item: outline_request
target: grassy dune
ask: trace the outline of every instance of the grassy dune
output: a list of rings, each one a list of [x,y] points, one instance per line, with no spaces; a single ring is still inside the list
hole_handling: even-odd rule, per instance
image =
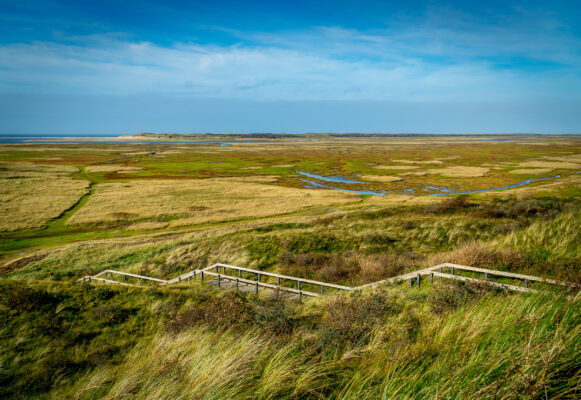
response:
[[[409,398],[417,399],[444,398],[577,398],[581,390],[579,383],[579,299],[567,300],[557,295],[505,295],[476,287],[441,284],[419,290],[394,287],[377,292],[327,298],[305,304],[278,302],[196,286],[183,290],[128,289],[116,287],[88,287],[63,283],[25,283],[17,281],[1,281],[0,309],[2,348],[1,394],[5,397],[80,398],[179,398],[333,398],[344,399]]]

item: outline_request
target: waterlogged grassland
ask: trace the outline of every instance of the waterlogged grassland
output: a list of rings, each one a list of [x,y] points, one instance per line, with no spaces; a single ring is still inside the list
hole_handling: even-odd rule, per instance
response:
[[[501,399],[580,398],[579,295],[572,291],[512,295],[478,286],[438,282],[409,290],[404,284],[352,295],[337,294],[300,303],[279,301],[192,284],[165,289],[148,286],[129,288],[77,284],[75,279],[107,268],[164,278],[219,262],[350,285],[372,282],[444,261],[529,274],[581,283],[581,173],[581,139],[574,137],[497,142],[457,139],[321,139],[307,143],[267,144],[236,143],[225,148],[215,144],[91,144],[1,145],[2,187],[18,207],[2,214],[8,221],[32,214],[48,204],[59,209],[15,230],[0,231],[0,398],[107,399],[135,398],[342,399]],[[324,176],[342,176],[370,184],[331,184],[342,189],[395,190],[440,186],[464,190],[505,186],[526,179],[562,175],[561,179],[541,181],[510,190],[439,198],[417,195],[364,196],[325,189],[305,189],[297,170]],[[12,189],[9,176],[15,172],[34,175],[24,190]],[[53,200],[67,194],[67,202]]]
[[[519,140],[507,142],[469,142],[462,138],[424,139],[322,139],[310,142],[257,144],[237,143],[225,148],[215,144],[126,144],[69,144],[1,145],[0,162],[18,169],[33,166],[47,177],[50,169],[70,169],[67,179],[83,188],[92,185],[90,195],[82,198],[84,191],[71,199],[72,203],[51,200],[54,190],[43,190],[49,183],[40,183],[19,195],[17,190],[9,189],[12,203],[20,207],[18,212],[7,212],[3,215],[7,220],[36,213],[35,201],[65,210],[78,200],[80,205],[60,219],[43,226],[53,215],[28,227],[16,225],[1,232],[0,257],[10,258],[27,249],[64,244],[80,240],[129,236],[195,229],[208,224],[232,223],[287,216],[298,219],[388,207],[400,204],[430,204],[437,200],[424,196],[401,195],[411,188],[418,194],[431,194],[429,187],[442,187],[458,191],[506,186],[526,179],[564,175],[559,180],[534,183],[531,187],[578,187],[581,176],[574,168],[581,167],[581,141],[576,137],[559,137],[552,141]],[[345,176],[366,183],[352,185],[333,183],[336,188],[398,192],[379,197],[367,197],[327,189],[307,190],[297,170],[325,176]],[[532,189],[526,186],[513,192],[520,193]]]

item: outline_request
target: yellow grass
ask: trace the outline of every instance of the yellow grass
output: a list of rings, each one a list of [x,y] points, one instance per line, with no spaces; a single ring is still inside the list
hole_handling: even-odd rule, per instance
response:
[[[381,166],[377,166],[373,167],[376,169],[389,170],[403,170],[418,169],[421,167],[417,166],[410,165],[406,166],[401,166],[383,165],[379,165]]]
[[[402,173],[399,175],[406,176],[426,176],[427,174],[427,172],[404,172],[406,173]]]
[[[552,171],[552,169],[550,168],[532,168],[528,169],[518,169],[510,171],[511,174],[543,174]]]
[[[481,177],[490,171],[490,169],[481,167],[459,166],[445,167],[447,168],[425,170],[428,174],[437,174],[448,177]]]
[[[375,175],[364,175],[359,178],[365,179],[364,180],[380,182],[384,183],[387,182],[394,182],[403,180],[403,178],[396,176]]]
[[[572,155],[568,155],[556,157],[549,156],[543,157],[545,159],[554,161],[573,162],[577,163],[581,163],[581,155],[577,154],[570,154]]]
[[[49,220],[58,216],[64,211],[74,205],[86,191],[89,181],[74,179],[62,170],[77,170],[73,167],[42,166],[23,164],[9,167],[2,165],[0,171],[0,231],[11,231],[25,229],[34,229],[42,226]],[[38,172],[44,169],[49,172]]]
[[[29,162],[0,162],[0,171],[4,170],[5,171],[9,172],[9,174],[18,174],[24,172],[52,173],[58,173],[62,174],[73,173],[78,172],[78,168],[73,166],[63,165],[42,165]]]
[[[541,168],[562,169],[581,169],[581,164],[571,162],[563,161],[543,161],[539,160],[537,161],[532,161],[522,162],[518,164],[521,167],[536,167]]]
[[[170,226],[180,226],[244,218],[269,216],[294,212],[312,206],[332,206],[360,200],[359,195],[333,191],[299,189],[260,184],[230,179],[204,179],[202,180],[158,180],[136,181],[124,183],[108,183],[99,185],[95,194],[84,207],[71,218],[69,224],[103,223],[122,220],[127,221],[154,219],[171,219]]]

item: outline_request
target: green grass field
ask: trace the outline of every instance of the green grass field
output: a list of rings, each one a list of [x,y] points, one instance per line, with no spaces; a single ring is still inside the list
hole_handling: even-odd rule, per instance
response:
[[[313,135],[306,142],[244,143],[233,137],[231,145],[171,143],[0,144],[0,196],[3,202],[0,224],[0,398],[167,399],[306,399],[575,399],[581,397],[580,298],[575,290],[551,290],[538,294],[514,294],[475,285],[440,282],[417,289],[394,285],[353,295],[335,294],[299,303],[219,290],[199,283],[171,288],[102,286],[75,283],[78,278],[110,268],[164,279],[218,262],[347,285],[369,283],[446,261],[581,283],[581,153],[580,136],[520,137],[507,141],[460,137],[337,137]],[[441,187],[460,192],[507,186],[529,179],[548,178],[516,188],[457,196],[428,197]],[[338,190],[306,187],[305,178],[337,189],[385,191],[385,196],[362,195]],[[325,176],[340,176],[360,183],[348,184],[306,178],[295,171]]]

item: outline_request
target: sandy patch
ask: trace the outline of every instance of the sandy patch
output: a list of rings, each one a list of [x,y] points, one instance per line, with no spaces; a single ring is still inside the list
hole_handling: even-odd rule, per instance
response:
[[[406,166],[396,166],[384,165],[380,165],[382,166],[377,166],[373,167],[376,169],[387,170],[401,170],[418,169],[421,167],[412,165]]]
[[[581,169],[581,164],[571,162],[563,161],[529,161],[523,162],[518,164],[518,166],[523,167],[536,167],[540,168],[561,169]]]
[[[278,168],[290,168],[296,166],[292,164],[283,164],[281,165],[274,165],[271,167]]]
[[[552,169],[548,168],[533,168],[529,169],[518,169],[510,171],[511,174],[543,174],[552,171]]]
[[[427,172],[405,172],[407,173],[402,173],[399,175],[406,176],[412,176],[410,175],[419,176],[426,176],[427,174]]]
[[[260,166],[249,166],[251,167],[239,168],[242,170],[254,170],[261,169],[264,167]]]
[[[373,175],[372,175],[364,175],[359,178],[366,180],[380,182],[384,183],[389,182],[403,181],[403,178],[396,176]]]
[[[432,174],[437,174],[448,177],[481,177],[490,171],[490,169],[481,167],[459,166],[446,167],[446,168],[426,170],[427,173]]]
[[[239,177],[232,177],[214,178],[215,180],[235,182],[245,182],[266,183],[272,183],[277,181],[281,177],[277,175],[255,175],[257,176]]]
[[[401,163],[414,164],[443,164],[443,161],[437,160],[421,161],[403,160],[392,160],[392,161]]]

